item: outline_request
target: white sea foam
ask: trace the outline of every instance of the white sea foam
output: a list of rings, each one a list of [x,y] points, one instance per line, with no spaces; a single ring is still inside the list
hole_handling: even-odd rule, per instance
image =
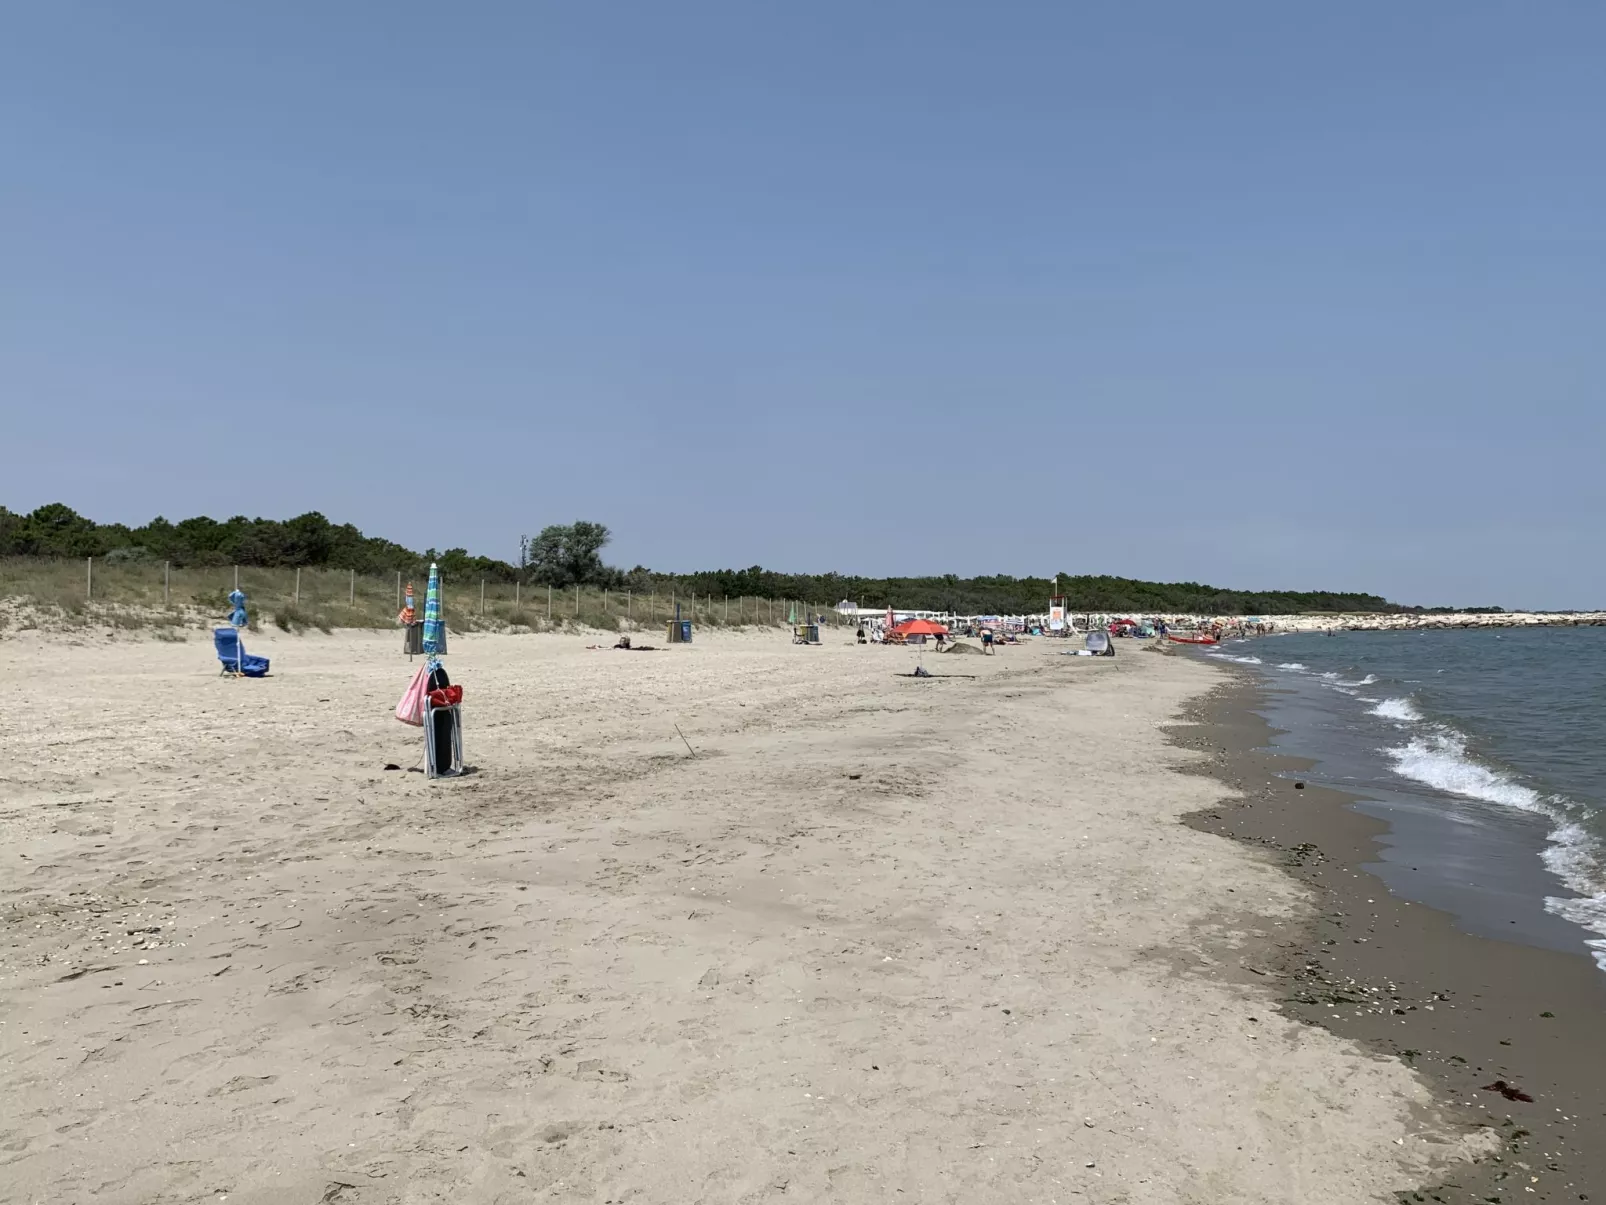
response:
[[[1546,904],[1547,910],[1587,930],[1604,936],[1586,940],[1585,945],[1590,948],[1600,970],[1606,971],[1606,892],[1592,897],[1573,898],[1547,897]]]
[[[1598,890],[1606,878],[1606,867],[1602,866],[1599,846],[1594,838],[1578,824],[1566,820],[1548,836],[1551,843],[1542,856],[1547,867],[1572,889],[1580,893],[1578,898],[1549,897],[1546,901],[1547,910],[1601,936],[1586,942],[1592,951],[1598,966],[1606,971],[1606,891]]]
[[[1259,665],[1263,663],[1260,658],[1252,656],[1238,656],[1226,655],[1226,659],[1240,664],[1253,665]]]
[[[1547,897],[1546,909],[1599,936],[1586,941],[1599,967],[1606,972],[1606,866],[1598,840],[1571,818],[1568,800],[1543,794],[1470,757],[1464,736],[1452,729],[1436,725],[1434,730],[1412,738],[1405,745],[1385,750],[1400,775],[1439,790],[1542,815],[1555,823],[1541,857],[1545,864],[1578,898]]]
[[[1308,668],[1304,664],[1296,662],[1289,662],[1287,663],[1281,663],[1277,665],[1278,669],[1293,671],[1304,671]]]
[[[1338,684],[1347,687],[1360,687],[1375,684],[1378,680],[1374,674],[1368,674],[1360,680],[1352,681],[1339,681]]]
[[[1407,778],[1446,792],[1535,812],[1545,812],[1537,792],[1470,758],[1466,752],[1465,738],[1447,727],[1412,738],[1406,745],[1385,750],[1398,773]]]
[[[1422,720],[1422,715],[1408,698],[1390,698],[1378,702],[1376,706],[1369,709],[1370,714],[1401,723],[1408,723]]]

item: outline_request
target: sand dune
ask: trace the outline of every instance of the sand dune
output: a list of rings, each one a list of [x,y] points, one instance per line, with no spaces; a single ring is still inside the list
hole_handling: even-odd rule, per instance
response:
[[[466,689],[467,780],[431,784],[412,772],[422,741],[390,715],[409,673],[392,634],[260,639],[277,672],[265,682],[222,681],[200,643],[65,644],[42,638],[0,643],[0,669],[31,701],[11,715],[1,779],[5,917],[0,1198],[6,1201],[453,1202],[1335,1202],[1380,1199],[1454,1153],[1414,1073],[1279,1017],[1265,985],[1233,972],[1246,953],[1303,913],[1299,893],[1271,864],[1173,821],[1220,796],[1217,784],[1174,771],[1193,756],[1165,745],[1160,724],[1216,678],[1193,660],[1131,652],[1113,660],[1055,657],[1042,643],[964,662],[974,679],[907,679],[914,652],[731,634],[655,654],[592,651],[565,637],[454,636],[449,668]]]

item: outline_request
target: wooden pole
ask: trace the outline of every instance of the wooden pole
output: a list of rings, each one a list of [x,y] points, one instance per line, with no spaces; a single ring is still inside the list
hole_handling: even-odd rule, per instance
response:
[[[515,614],[519,614],[521,605],[521,581],[515,581]]]
[[[480,613],[483,617],[485,613],[485,581],[482,576],[480,587]]]
[[[297,567],[295,573],[294,602],[299,607],[300,595],[301,573],[301,568]]]
[[[170,561],[164,561],[164,607],[170,603]]]
[[[399,614],[402,604],[402,572],[398,570],[396,574],[396,604]]]
[[[239,567],[237,564],[234,568],[234,589],[239,590]]]
[[[355,603],[355,568],[350,569],[349,604],[354,607]]]
[[[92,574],[93,558],[90,557],[86,559],[86,601],[92,598]]]
[[[729,615],[729,600],[727,595],[724,600],[724,620],[728,625]]]
[[[627,591],[627,622],[633,621],[633,591]]]
[[[552,616],[552,598],[553,594],[552,587],[549,583],[548,591],[547,608],[547,620],[550,621]]]
[[[576,589],[575,615],[578,616],[580,611],[580,601],[581,587],[577,582]]]

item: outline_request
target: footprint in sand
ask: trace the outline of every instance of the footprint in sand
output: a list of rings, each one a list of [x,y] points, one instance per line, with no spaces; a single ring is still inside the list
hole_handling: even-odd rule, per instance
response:
[[[248,1076],[240,1075],[232,1078],[224,1084],[211,1090],[207,1095],[213,1097],[232,1094],[269,1085],[277,1081],[278,1076],[274,1075],[258,1076]]]

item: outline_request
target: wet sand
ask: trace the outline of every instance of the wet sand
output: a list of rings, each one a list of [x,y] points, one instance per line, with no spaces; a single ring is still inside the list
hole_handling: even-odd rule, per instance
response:
[[[1236,680],[1191,705],[1188,715],[1202,726],[1174,729],[1177,743],[1210,755],[1208,773],[1243,795],[1242,803],[1201,811],[1189,823],[1263,850],[1318,895],[1319,916],[1277,947],[1249,975],[1275,984],[1285,1015],[1360,1041],[1380,1054],[1403,1059],[1427,1075],[1461,1126],[1500,1135],[1500,1153],[1420,1186],[1423,1199],[1450,1202],[1606,1200],[1606,1075],[1606,978],[1587,955],[1470,935],[1443,911],[1402,901],[1364,867],[1377,861],[1386,826],[1342,792],[1293,784],[1308,762],[1264,752],[1273,731],[1253,710],[1267,688],[1251,675],[1234,672]],[[1464,924],[1483,934],[1510,923],[1495,898]],[[1487,1088],[1501,1081],[1534,1100],[1515,1100]],[[1403,861],[1430,863],[1432,850],[1415,849]],[[1537,941],[1555,936],[1525,915]],[[1389,840],[1410,840],[1407,830]]]

